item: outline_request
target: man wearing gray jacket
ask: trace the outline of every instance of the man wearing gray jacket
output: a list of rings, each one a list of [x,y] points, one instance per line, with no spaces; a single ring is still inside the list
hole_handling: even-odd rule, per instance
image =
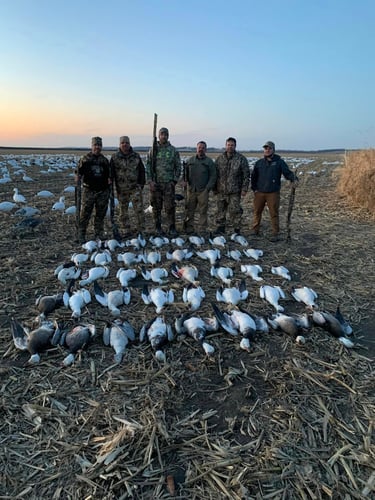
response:
[[[278,241],[279,237],[279,210],[280,200],[281,178],[282,175],[296,186],[297,180],[296,176],[289,168],[285,161],[279,155],[275,154],[275,145],[273,141],[268,141],[263,145],[264,153],[264,157],[255,163],[251,176],[251,188],[254,193],[254,201],[253,205],[254,209],[252,230],[254,235],[258,235],[259,231],[262,213],[267,204],[271,219],[272,233],[271,241]]]
[[[197,144],[196,155],[189,158],[185,166],[184,176],[184,180],[187,184],[187,202],[184,225],[186,232],[189,234],[194,232],[194,217],[197,210],[199,216],[199,232],[203,233],[207,231],[208,221],[208,208],[209,194],[216,182],[216,167],[212,159],[206,156],[207,145],[205,141],[199,141]]]

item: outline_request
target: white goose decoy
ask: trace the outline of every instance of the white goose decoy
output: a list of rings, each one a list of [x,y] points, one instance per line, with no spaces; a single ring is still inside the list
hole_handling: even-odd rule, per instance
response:
[[[80,281],[80,286],[85,286],[99,279],[105,278],[109,276],[109,268],[106,266],[98,266],[90,269],[89,269],[88,273],[87,278],[85,278]]]
[[[225,284],[229,286],[230,286],[231,282],[231,278],[233,277],[233,269],[229,267],[221,266],[218,262],[213,266],[211,267],[210,272],[211,276],[212,276],[219,279]]]
[[[283,279],[291,280],[291,277],[289,271],[286,267],[282,266],[272,266],[271,269],[271,273],[279,276],[285,278]]]
[[[183,279],[186,281],[195,285],[199,285],[199,282],[197,281],[198,275],[198,271],[197,267],[193,265],[189,266],[184,266],[180,268],[178,267],[176,263],[173,263],[171,267],[171,271],[172,275],[179,279]]]
[[[247,276],[251,277],[254,281],[261,281],[264,279],[258,275],[263,272],[262,267],[259,265],[251,265],[247,264],[249,265],[241,265],[241,272],[242,272]]]
[[[81,317],[83,307],[91,302],[91,296],[90,291],[84,288],[75,291],[69,296],[68,303],[69,308],[72,310],[72,317],[77,319]]]
[[[246,238],[243,236],[237,233],[233,233],[230,238],[233,241],[241,245],[242,246],[248,246],[249,244]]]
[[[55,195],[51,192],[47,190],[41,190],[43,191],[39,191],[36,195],[38,197],[45,198],[54,197]]]
[[[25,182],[34,182],[34,179],[29,176],[25,173],[24,172],[22,179]]]
[[[245,280],[241,280],[240,284],[236,287],[226,288],[220,287],[216,292],[216,300],[219,302],[224,302],[228,304],[237,305],[241,301],[246,300],[248,296],[248,292],[246,288]]]
[[[286,298],[285,294],[282,289],[278,286],[263,285],[259,288],[260,298],[264,299],[274,307],[277,312],[283,312],[284,308],[278,304],[279,298]]]
[[[144,285],[141,297],[145,304],[148,305],[152,303],[156,306],[156,313],[159,314],[161,313],[164,306],[170,304],[174,303],[174,295],[173,290],[168,290],[166,291],[160,288],[153,288],[149,291],[147,285]]]
[[[165,245],[169,244],[169,240],[167,237],[157,236],[151,236],[149,239],[149,241],[154,248],[160,248],[164,245]]]
[[[52,210],[55,211],[64,211],[65,209],[65,197],[63,196],[62,195],[59,199],[59,201],[54,203],[52,207]]]
[[[72,329],[56,329],[52,342],[55,345],[60,345],[66,347],[70,353],[63,359],[63,366],[70,366],[74,362],[76,353],[86,348],[96,333],[96,328],[94,324],[87,324],[83,323],[73,327]]]
[[[240,250],[235,249],[233,250],[228,250],[227,255],[229,258],[238,262],[242,259],[241,258],[242,255]]]
[[[52,346],[51,341],[56,328],[56,323],[48,321],[42,321],[38,327],[30,332],[16,320],[12,317],[11,322],[11,331],[14,344],[17,349],[24,351],[28,351],[31,355],[27,363],[34,364],[39,363],[40,359],[40,353]]]
[[[188,249],[178,248],[174,250],[172,249],[167,250],[165,255],[168,260],[173,260],[176,262],[181,262],[181,261],[190,259],[193,255],[193,252]]]
[[[19,193],[19,192],[18,188],[14,188],[13,202],[14,201],[16,203],[26,203],[26,197]]]
[[[124,242],[120,242],[116,239],[108,239],[110,240],[106,240],[104,244],[105,248],[107,248],[112,252],[113,252],[118,248],[122,248],[126,245],[125,244]]]
[[[202,251],[196,251],[196,255],[204,260],[209,260],[211,266],[214,266],[217,261],[221,258],[220,250],[216,248],[211,248],[213,249],[209,249]]]
[[[206,341],[206,332],[217,331],[218,327],[218,323],[215,318],[201,318],[197,316],[191,316],[190,314],[186,314],[179,317],[175,319],[175,329],[178,335],[185,335],[187,334],[199,343],[202,347],[206,355],[211,356],[215,350],[213,346]]]
[[[315,303],[318,297],[317,293],[312,289],[305,286],[303,287],[297,288],[293,288],[291,292],[291,294],[296,301],[304,303],[307,306],[313,308],[318,307]]]
[[[112,290],[107,293],[103,291],[103,290],[95,280],[94,285],[94,292],[96,300],[104,307],[108,307],[111,313],[116,316],[119,316],[121,312],[119,308],[122,305],[129,305],[131,297],[130,290],[126,287],[124,287],[120,290]]]
[[[103,341],[104,345],[109,346],[109,345],[115,350],[114,361],[116,364],[121,363],[124,354],[129,341],[133,341],[135,337],[134,329],[130,323],[126,320],[122,321],[120,319],[116,319],[111,323],[107,323],[107,324],[103,331]]]
[[[14,214],[15,216],[26,217],[33,217],[34,215],[38,215],[41,213],[40,210],[34,207],[29,206],[25,206],[17,210]]]
[[[70,215],[75,215],[77,211],[75,205],[73,205],[68,207],[64,210],[64,214],[69,216]]]
[[[125,252],[121,254],[118,254],[117,259],[118,262],[122,262],[128,267],[129,267],[143,261],[143,255],[140,254],[138,255],[132,252]]]
[[[259,258],[263,256],[263,251],[259,249],[247,248],[248,249],[244,249],[243,252],[245,255],[246,256],[254,259],[255,260],[259,260]]]
[[[0,212],[11,212],[13,209],[18,207],[17,203],[5,201],[0,203]]]
[[[131,269],[119,268],[116,274],[116,278],[119,280],[122,287],[128,287],[130,281],[136,278],[137,272],[135,269]]]
[[[305,337],[302,334],[302,328],[301,324],[296,317],[293,317],[279,312],[268,318],[268,322],[275,331],[279,329],[291,336],[294,341],[298,344],[304,344],[306,341]]]
[[[142,275],[145,280],[150,280],[157,284],[162,285],[166,283],[166,278],[168,277],[168,273],[167,269],[163,268],[154,268],[149,271],[143,266],[142,265],[141,270]]]
[[[223,236],[222,235],[214,236],[211,234],[209,239],[209,243],[214,246],[220,247],[224,248],[226,244],[226,238]]]
[[[96,251],[91,255],[90,260],[95,263],[96,266],[103,266],[108,264],[112,261],[112,257],[110,251],[106,249],[102,251]]]
[[[75,186],[73,186],[69,185],[71,186],[66,186],[63,191],[65,193],[75,193]]]
[[[141,328],[140,335],[140,341],[143,342],[147,339],[150,343],[153,350],[155,354],[156,359],[161,362],[165,362],[166,359],[164,351],[165,346],[168,342],[173,340],[173,334],[172,327],[168,324],[166,322],[163,316],[157,316],[151,320]]]
[[[202,301],[205,297],[205,293],[203,289],[199,286],[194,285],[191,283],[186,287],[184,287],[182,297],[184,302],[190,305],[190,310],[193,311],[197,310],[200,306]]]
[[[332,314],[326,311],[318,311],[314,310],[312,314],[312,320],[314,324],[324,329],[333,336],[338,339],[339,342],[348,348],[353,348],[355,344],[349,339],[346,336],[345,329],[346,331],[346,326],[340,322],[338,318]]]

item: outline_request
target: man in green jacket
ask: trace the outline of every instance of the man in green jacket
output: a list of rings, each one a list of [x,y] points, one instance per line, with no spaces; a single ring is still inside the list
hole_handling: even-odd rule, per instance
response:
[[[217,183],[214,192],[217,197],[217,212],[216,219],[217,227],[216,231],[219,233],[225,233],[226,227],[226,216],[228,211],[228,222],[232,222],[235,233],[241,233],[241,227],[242,212],[241,201],[241,196],[245,196],[249,187],[250,171],[247,159],[241,154],[236,151],[236,139],[230,136],[226,141],[225,152],[217,157],[216,161],[217,173]]]
[[[149,153],[146,165],[146,172],[150,190],[150,202],[153,209],[153,215],[155,224],[155,228],[158,233],[162,233],[161,214],[164,205],[169,232],[169,236],[173,237],[177,236],[175,211],[176,213],[175,190],[175,186],[180,178],[181,170],[181,162],[179,153],[175,147],[169,142],[169,130],[164,127],[159,130],[157,148],[155,156],[156,160],[155,164],[152,169],[153,150],[151,149]]]
[[[198,141],[196,148],[196,155],[192,156],[187,162],[185,166],[184,181],[187,185],[188,189],[187,194],[187,204],[184,223],[187,234],[194,232],[194,217],[196,210],[199,215],[199,232],[202,233],[206,232],[208,228],[208,209],[209,193],[215,185],[217,176],[216,171],[216,167],[212,159],[206,156],[207,145],[205,141]]]

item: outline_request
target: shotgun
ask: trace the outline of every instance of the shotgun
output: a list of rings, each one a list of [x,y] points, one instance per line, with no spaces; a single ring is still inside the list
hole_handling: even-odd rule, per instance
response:
[[[157,182],[156,162],[157,156],[157,130],[156,132],[157,126],[157,115],[158,114],[154,113],[153,132],[153,141],[152,152],[150,160],[150,170],[152,179],[156,184]]]
[[[296,186],[292,185],[289,197],[288,211],[287,216],[287,240],[286,238],[287,243],[290,243],[291,239],[291,217],[294,205],[295,198],[295,194]]]
[[[82,184],[81,177],[77,172],[77,180],[75,188],[75,194],[76,216],[76,235],[78,241],[80,238],[80,216],[81,208]]]
[[[121,241],[121,237],[117,224],[115,220],[115,207],[114,186],[114,178],[115,177],[111,176],[110,189],[110,220],[112,228],[113,238],[120,242]]]

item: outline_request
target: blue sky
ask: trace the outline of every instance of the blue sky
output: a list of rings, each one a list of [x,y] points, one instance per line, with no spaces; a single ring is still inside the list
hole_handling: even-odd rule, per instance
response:
[[[0,146],[89,146],[91,135],[102,135],[105,146],[117,145],[119,135],[130,135],[133,145],[150,145],[154,112],[158,113],[158,125],[170,128],[170,141],[176,146],[195,145],[198,140],[206,140],[209,146],[222,147],[227,136],[236,136],[239,149],[260,149],[265,140],[274,140],[280,149],[364,148],[375,147],[375,75],[374,52],[375,0],[255,1],[109,0],[105,1],[0,0],[1,11],[0,24],[1,67],[0,78]]]

